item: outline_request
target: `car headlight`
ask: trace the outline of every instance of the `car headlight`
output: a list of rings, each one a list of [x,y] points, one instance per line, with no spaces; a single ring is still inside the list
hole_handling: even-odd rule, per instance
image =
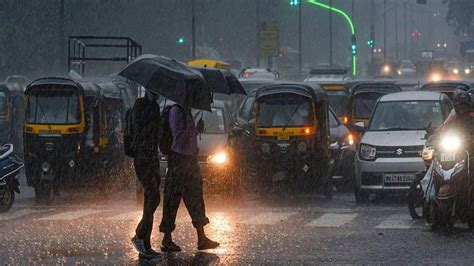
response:
[[[51,164],[48,162],[43,162],[41,166],[41,168],[44,173],[48,173],[49,172],[51,168]]]
[[[298,143],[297,147],[297,151],[301,153],[302,153],[306,152],[308,147],[306,143],[303,141],[299,143]]]
[[[398,75],[402,75],[402,71],[400,70],[397,71]]]
[[[471,72],[471,70],[469,69],[465,69],[464,72],[466,74],[470,74]]]
[[[426,147],[423,149],[422,156],[423,160],[426,161],[431,161],[433,156],[434,150],[430,147]]]
[[[458,73],[459,75],[459,69],[455,68],[457,69],[453,69],[453,73],[457,75]]]
[[[227,163],[228,160],[227,155],[225,152],[221,152],[214,154],[208,157],[208,162],[214,164],[221,165]]]
[[[459,137],[455,136],[446,136],[441,139],[441,148],[445,151],[454,151],[458,150],[461,146],[461,140]]]
[[[270,144],[265,142],[266,143],[262,143],[261,147],[261,151],[264,153],[269,153],[270,151]]]
[[[375,158],[376,154],[376,148],[372,146],[365,144],[361,144],[360,149],[360,155],[362,159],[367,160],[372,160]]]

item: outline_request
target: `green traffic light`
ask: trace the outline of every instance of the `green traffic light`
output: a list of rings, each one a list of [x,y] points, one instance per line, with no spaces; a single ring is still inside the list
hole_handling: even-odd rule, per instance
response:
[[[298,6],[302,3],[301,2],[300,0],[290,0],[290,6]]]
[[[177,44],[184,44],[185,42],[185,41],[184,37],[179,37],[177,41]]]
[[[371,48],[375,47],[374,46],[374,40],[370,39],[372,40],[368,40],[367,43],[367,45]]]

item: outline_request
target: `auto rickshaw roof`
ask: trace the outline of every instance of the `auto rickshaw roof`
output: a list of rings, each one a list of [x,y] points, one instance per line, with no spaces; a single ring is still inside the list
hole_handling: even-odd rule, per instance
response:
[[[355,84],[351,84],[350,93],[353,95],[360,93],[373,92],[384,92],[388,93],[397,92],[401,92],[402,90],[399,86],[394,83],[396,82],[377,82],[371,81],[369,82],[359,82]]]
[[[448,81],[428,82],[426,83],[421,86],[419,90],[424,91],[429,91],[435,88],[445,88],[444,92],[453,91],[458,87],[462,87],[467,91],[472,87],[469,83],[461,81],[452,81],[446,80]],[[452,90],[451,90],[446,87],[452,87]]]
[[[282,83],[280,84],[274,84],[266,86],[261,88],[256,91],[256,97],[259,98],[263,96],[281,93],[292,93],[297,94],[311,98],[316,99],[316,101],[327,101],[327,93],[318,86],[313,87],[306,84],[290,83]]]
[[[12,97],[20,95],[23,93],[23,90],[20,84],[16,83],[11,83],[3,82],[1,83],[0,84],[0,91],[2,91],[4,92],[8,95]]]
[[[321,82],[315,81],[305,81],[305,85],[306,84],[312,87],[320,87],[322,90],[327,91],[344,91],[349,92],[349,90],[345,82],[337,81],[325,81]]]

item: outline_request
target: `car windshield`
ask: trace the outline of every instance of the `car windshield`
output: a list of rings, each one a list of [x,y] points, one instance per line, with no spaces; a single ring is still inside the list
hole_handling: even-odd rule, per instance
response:
[[[392,102],[383,102],[378,104],[376,108],[369,127],[369,131],[405,130],[423,130],[429,126],[437,128],[443,121],[443,117],[441,107],[439,101],[396,101]]]
[[[293,127],[309,125],[313,125],[313,115],[312,102],[310,98],[298,94],[282,93],[269,95],[259,98],[259,104],[257,120],[257,126],[262,127]]]
[[[203,112],[203,119],[205,126],[205,130],[204,134],[225,134],[226,132],[225,124],[224,113],[223,109],[219,108],[211,108],[212,112]]]
[[[28,123],[37,124],[76,124],[80,123],[79,95],[76,90],[52,89],[33,89],[30,94],[26,109],[27,111],[26,119]]]
[[[384,95],[383,93],[375,92],[370,92],[368,93],[360,93],[356,94],[354,101],[354,108],[353,113],[354,113],[353,117],[360,119],[369,119],[373,109],[374,108],[377,101],[380,97]]]
[[[329,100],[329,103],[334,112],[339,116],[343,115],[345,113],[348,97],[347,92],[343,91],[327,91],[328,96]]]
[[[8,105],[7,97],[4,91],[0,91],[0,114],[5,114],[7,113]]]

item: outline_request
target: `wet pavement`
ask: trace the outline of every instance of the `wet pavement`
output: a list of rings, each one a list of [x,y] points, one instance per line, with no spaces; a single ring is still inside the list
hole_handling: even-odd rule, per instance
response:
[[[222,243],[219,249],[198,253],[195,233],[185,207],[181,206],[175,234],[176,243],[183,248],[184,252],[164,255],[160,259],[152,261],[139,260],[130,242],[141,214],[140,206],[135,203],[134,189],[106,196],[99,193],[62,195],[52,206],[36,205],[29,190],[19,199],[9,213],[0,214],[0,264],[28,264],[75,263],[98,264],[109,263],[155,265],[173,264],[184,265],[246,264],[355,264],[378,263],[399,264],[416,263],[473,265],[472,251],[474,247],[473,234],[460,224],[451,235],[429,232],[422,221],[412,221],[403,202],[396,197],[390,197],[365,205],[357,206],[351,193],[336,193],[333,200],[328,201],[321,196],[293,196],[283,193],[275,193],[263,197],[253,193],[245,193],[234,198],[229,198],[214,194],[207,197],[207,210],[211,223],[206,228],[210,237]],[[156,215],[153,245],[158,250],[161,239],[158,229],[161,214],[161,209]]]

